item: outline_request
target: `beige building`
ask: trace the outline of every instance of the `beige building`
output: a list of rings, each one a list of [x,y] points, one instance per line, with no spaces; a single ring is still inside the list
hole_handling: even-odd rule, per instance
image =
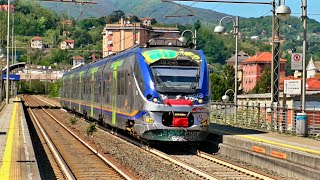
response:
[[[73,67],[76,66],[81,65],[79,64],[84,65],[85,63],[85,59],[81,56],[73,56],[72,60],[73,58]]]
[[[154,19],[149,17],[145,18],[139,18],[140,21],[143,25],[147,26],[151,26],[151,24]]]
[[[126,49],[128,49],[138,44],[145,44],[149,39],[161,37],[164,38],[178,38],[180,33],[177,27],[156,27],[146,26],[141,23],[126,24],[122,19],[119,24],[106,24],[106,25],[102,33],[103,35],[103,57],[120,52]]]
[[[39,49],[42,49],[43,47],[43,41],[41,37],[37,36],[35,38],[34,36],[31,40],[31,46],[30,44],[31,48]]]
[[[74,47],[75,41],[71,39],[67,39],[69,40],[65,40],[61,42],[61,49],[73,49]]]

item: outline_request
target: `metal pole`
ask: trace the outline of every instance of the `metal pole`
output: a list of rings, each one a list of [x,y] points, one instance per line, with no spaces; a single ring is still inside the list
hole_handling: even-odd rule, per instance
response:
[[[17,53],[17,49],[16,44],[15,42],[15,51],[14,58],[14,62],[16,62]]]
[[[7,15],[8,13],[7,26],[7,61],[6,78],[6,104],[9,104],[9,85],[10,81],[9,78],[10,58],[10,50],[9,52],[10,46],[10,0],[8,0],[8,11]]]
[[[12,30],[11,34],[12,32],[11,39],[12,43],[11,44],[11,56],[12,64],[16,63],[15,62],[13,57],[14,55],[14,47],[13,49],[14,41],[14,13],[12,17],[13,18],[12,23]]]
[[[234,27],[234,32],[236,40],[235,49],[235,85],[234,96],[235,112],[235,122],[237,122],[237,99],[238,83],[238,43],[239,27],[239,16],[236,16],[236,19]]]
[[[274,103],[280,103],[278,102],[279,96],[279,83],[280,63],[280,21],[277,17],[275,13],[276,4],[275,0],[273,0],[273,5],[272,3],[273,8],[272,13],[273,13],[272,24],[272,53],[273,59],[271,63],[272,68],[271,69],[271,104],[273,107]],[[280,0],[278,0],[278,5],[280,5]]]
[[[306,92],[306,59],[307,41],[307,0],[304,0],[304,1],[301,8],[302,8],[302,12],[303,26],[303,73],[302,90],[302,112],[305,112],[306,98],[305,100]]]
[[[196,49],[197,45],[197,30],[195,28],[194,39],[194,49]]]

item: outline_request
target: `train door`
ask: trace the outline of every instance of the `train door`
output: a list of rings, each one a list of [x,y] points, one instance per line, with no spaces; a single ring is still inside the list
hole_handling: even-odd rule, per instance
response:
[[[111,64],[111,67],[113,71],[112,84],[112,125],[116,125],[116,121],[117,105],[117,98],[118,82],[117,83],[118,77],[117,79],[118,73],[118,69],[123,65],[123,61],[125,60],[117,60]]]
[[[79,107],[78,112],[82,113],[80,112],[82,112],[81,107],[83,103],[84,86],[83,80],[83,76],[85,72],[85,70],[84,72],[83,70],[79,72],[79,90],[78,88],[79,92],[79,98],[78,96],[79,100]]]
[[[136,55],[134,53],[127,58],[128,59],[126,63],[127,67],[126,66],[127,71],[126,78],[127,92],[126,96],[127,100],[125,103],[127,112],[131,113],[134,109],[134,94],[135,94],[134,90],[135,90],[133,73],[134,63]]]

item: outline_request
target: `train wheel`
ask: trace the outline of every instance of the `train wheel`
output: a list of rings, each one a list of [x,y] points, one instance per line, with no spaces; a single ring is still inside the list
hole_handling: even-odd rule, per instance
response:
[[[103,115],[99,114],[98,123],[99,125],[103,125]]]
[[[84,110],[83,115],[84,119],[87,120],[88,120],[87,112],[85,111]]]

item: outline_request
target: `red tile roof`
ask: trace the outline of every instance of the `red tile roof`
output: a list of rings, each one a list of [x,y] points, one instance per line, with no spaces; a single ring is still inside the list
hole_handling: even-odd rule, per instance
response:
[[[41,41],[43,39],[39,36],[35,36],[37,37],[33,37],[32,40]]]
[[[146,18],[139,18],[140,21],[149,20],[153,20],[155,18],[148,17],[144,17]]]
[[[3,11],[7,12],[8,8],[8,5],[6,4],[2,5],[0,5],[0,10]],[[15,8],[15,6],[11,5],[10,6],[10,11],[13,12],[14,12]]]
[[[73,60],[83,60],[85,59],[81,56],[73,56]]]
[[[258,63],[271,63],[272,59],[273,59],[272,54],[273,53],[267,52],[259,52],[257,53],[255,54],[257,55],[251,56],[251,57],[247,59],[242,62],[243,64]],[[280,63],[286,63],[287,61],[281,58],[280,59]]]
[[[312,91],[313,90],[320,90],[320,80],[316,78],[306,78],[306,90]],[[300,78],[294,78],[293,76],[290,76],[286,77],[282,79],[280,79],[280,89],[283,90],[284,79],[285,80],[303,80]]]
[[[306,89],[309,90],[320,90],[320,83],[319,79],[315,78],[307,78],[306,81],[307,86]]]
[[[67,43],[74,43],[75,41],[71,39],[69,39],[64,41]]]

